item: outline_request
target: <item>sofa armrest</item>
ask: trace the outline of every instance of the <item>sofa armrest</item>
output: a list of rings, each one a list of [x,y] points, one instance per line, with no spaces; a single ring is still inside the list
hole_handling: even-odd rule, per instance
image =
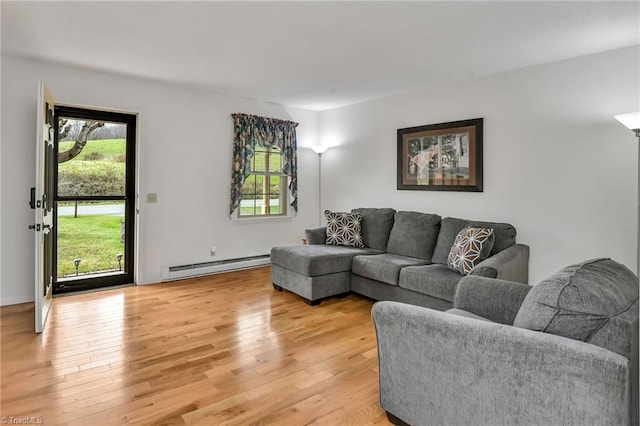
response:
[[[470,275],[476,275],[523,283],[528,283],[529,246],[522,244],[515,244],[488,258],[476,265],[470,273]]]
[[[313,245],[326,244],[326,227],[317,227],[319,228],[305,229],[305,235],[308,244]]]
[[[525,297],[532,287],[527,284],[470,275],[461,279],[457,286],[453,301],[453,308],[468,311],[495,322],[503,324],[512,325]]]
[[[457,425],[535,425],[597,425],[626,425],[630,424],[629,362],[625,357],[591,344],[545,333],[463,317],[421,307],[386,301],[375,303],[372,312],[378,347],[380,406],[405,422],[415,426],[428,424]]]

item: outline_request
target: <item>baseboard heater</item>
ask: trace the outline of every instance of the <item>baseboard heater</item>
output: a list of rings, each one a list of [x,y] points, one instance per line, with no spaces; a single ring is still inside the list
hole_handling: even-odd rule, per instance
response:
[[[165,267],[162,268],[161,281],[165,282],[196,277],[224,272],[228,272],[233,271],[258,267],[270,264],[270,255],[261,255],[208,262]]]

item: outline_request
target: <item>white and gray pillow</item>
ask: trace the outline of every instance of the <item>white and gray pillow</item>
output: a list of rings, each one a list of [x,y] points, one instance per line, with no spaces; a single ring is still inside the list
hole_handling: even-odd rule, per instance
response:
[[[364,248],[364,245],[361,233],[361,227],[362,215],[359,213],[333,212],[329,210],[325,210],[324,214],[327,222],[326,233],[327,236],[326,241],[326,245],[335,245]]]
[[[476,265],[488,257],[494,244],[495,238],[494,230],[490,228],[465,227],[457,235],[448,256],[447,262],[447,266],[451,269],[458,272],[463,275],[468,275]]]

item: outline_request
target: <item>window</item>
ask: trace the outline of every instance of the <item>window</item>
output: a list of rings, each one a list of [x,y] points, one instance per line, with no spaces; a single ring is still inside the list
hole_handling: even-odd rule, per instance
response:
[[[277,147],[265,148],[257,146],[251,161],[251,173],[245,180],[242,187],[242,199],[238,213],[238,218],[250,217],[283,216],[287,214],[286,208],[287,204],[287,177],[283,170],[283,163],[281,151]]]
[[[230,207],[231,218],[266,217],[285,217],[297,211],[297,178],[296,129],[298,123],[266,117],[237,113],[232,115],[234,123],[234,131]]]

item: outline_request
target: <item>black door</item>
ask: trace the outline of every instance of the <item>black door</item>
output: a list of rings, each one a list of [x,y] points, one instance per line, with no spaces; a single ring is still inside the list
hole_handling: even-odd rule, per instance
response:
[[[136,210],[135,201],[135,163],[136,115],[64,106],[55,106],[55,147],[57,158],[55,171],[54,282],[54,293],[59,293],[134,283],[134,231]]]

